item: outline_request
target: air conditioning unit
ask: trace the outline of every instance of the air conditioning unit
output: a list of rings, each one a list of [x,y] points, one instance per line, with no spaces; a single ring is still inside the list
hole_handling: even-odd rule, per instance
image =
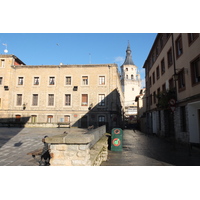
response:
[[[73,91],[78,91],[78,86],[74,86],[73,89]]]

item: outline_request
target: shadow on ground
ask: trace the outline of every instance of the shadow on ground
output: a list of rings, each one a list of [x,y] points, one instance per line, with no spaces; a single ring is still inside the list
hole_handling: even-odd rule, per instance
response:
[[[0,148],[6,143],[13,137],[19,133],[24,127],[25,125],[28,121],[30,117],[21,117],[19,122],[18,120],[11,118],[1,118],[0,121]],[[17,147],[21,146],[22,143],[19,142],[14,145]],[[10,127],[15,127],[15,129],[14,129]]]

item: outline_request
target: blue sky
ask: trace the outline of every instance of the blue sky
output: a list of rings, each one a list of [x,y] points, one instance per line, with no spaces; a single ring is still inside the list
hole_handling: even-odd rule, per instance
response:
[[[135,64],[138,68],[140,72],[142,80],[144,77],[144,69],[142,68],[157,34],[155,33],[0,33],[0,54],[4,54],[5,47],[6,46],[2,44],[7,44],[8,54],[13,54],[15,55],[28,65],[56,65],[60,63],[67,64],[98,64],[117,63],[119,68],[123,64],[126,54],[126,50],[129,40],[132,52],[132,57]]]

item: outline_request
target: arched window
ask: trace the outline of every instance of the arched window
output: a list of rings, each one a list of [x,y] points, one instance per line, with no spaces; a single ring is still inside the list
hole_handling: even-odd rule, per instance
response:
[[[133,74],[132,76],[131,74],[131,80],[135,79],[134,78]]]

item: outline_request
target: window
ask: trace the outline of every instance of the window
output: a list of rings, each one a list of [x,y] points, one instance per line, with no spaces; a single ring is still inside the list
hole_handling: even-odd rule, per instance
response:
[[[174,89],[174,79],[172,77],[169,81],[169,89]]]
[[[153,99],[155,101],[153,101],[155,105],[156,101],[156,92],[153,92]]]
[[[160,95],[160,88],[158,88],[157,91],[157,95]]]
[[[105,94],[99,94],[99,104],[97,105],[101,106],[105,106]]]
[[[198,38],[199,34],[200,33],[188,33],[188,42],[190,46],[197,38]]]
[[[154,71],[152,77],[153,75],[153,85],[155,82],[155,73]]]
[[[64,115],[64,122],[65,122],[69,123],[70,121],[70,115]]]
[[[102,115],[98,117],[99,126],[101,126],[106,124],[105,120],[105,116]]]
[[[53,119],[53,115],[48,115],[47,118],[47,123],[52,123]]]
[[[0,77],[0,85],[4,84],[3,83],[3,77]]]
[[[166,92],[166,85],[165,82],[162,86],[162,92]]]
[[[159,53],[159,51],[157,50],[159,50],[157,45],[156,50],[156,59],[158,57]]]
[[[126,71],[128,71],[128,68],[126,68]]]
[[[160,38],[160,49],[162,49],[163,45],[163,34]]]
[[[99,76],[99,85],[105,85],[105,76]]]
[[[82,94],[82,98],[81,105],[84,106],[88,106],[88,94]]]
[[[39,85],[39,77],[34,77],[34,85]]]
[[[31,115],[31,123],[36,123],[37,121],[37,115]]]
[[[131,80],[135,79],[134,78],[133,74],[132,76],[131,74]]]
[[[152,53],[152,63],[154,63],[155,59],[154,53]]]
[[[54,106],[54,94],[49,94],[48,97],[48,106]]]
[[[150,94],[150,100],[149,98],[150,102],[150,105],[152,105],[152,94]]]
[[[84,85],[88,85],[88,76],[82,76],[82,84]]]
[[[17,106],[21,106],[22,104],[22,94],[17,94],[17,100],[16,104]]]
[[[126,75],[126,79],[128,79],[128,75]]]
[[[161,62],[161,74],[164,74],[165,72],[165,66],[164,57]]]
[[[185,89],[185,80],[184,73],[184,69],[182,69],[178,74],[178,87],[179,91],[181,91]]]
[[[65,94],[65,106],[71,106],[71,94]]]
[[[196,58],[190,63],[191,67],[191,77],[192,85],[196,85],[196,84],[200,83],[200,56],[199,56]]]
[[[71,77],[69,76],[66,77],[66,83],[65,81],[66,85],[71,85]]]
[[[55,77],[49,77],[49,85],[55,85]]]
[[[160,76],[160,72],[159,67],[158,65],[156,69],[156,74],[157,80],[158,80]]]
[[[38,94],[33,94],[32,101],[32,106],[37,106],[38,104]]]
[[[171,66],[173,62],[172,57],[172,49],[170,47],[170,49],[167,53],[167,54],[168,67],[170,67]]]
[[[15,122],[20,122],[21,120],[21,115],[15,115]]]
[[[22,77],[18,77],[18,85],[23,85],[23,81],[25,79]]]
[[[150,88],[152,84],[151,77],[149,79]]]
[[[0,67],[4,68],[5,66],[5,60],[3,58],[0,63]]]
[[[182,41],[182,39],[181,34],[177,39],[175,44],[176,46],[176,56],[177,58],[181,56],[183,52]]]

